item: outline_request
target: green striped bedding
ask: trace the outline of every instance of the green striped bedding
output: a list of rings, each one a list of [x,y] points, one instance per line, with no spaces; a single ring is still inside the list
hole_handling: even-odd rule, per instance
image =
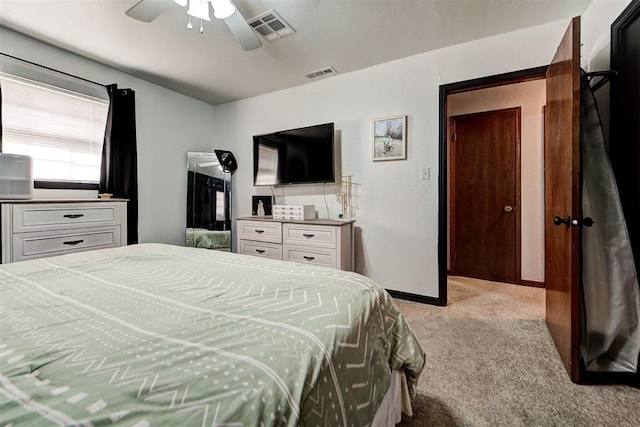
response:
[[[53,425],[200,426],[368,426],[388,387],[391,369],[404,370],[412,391],[424,364],[424,352],[390,297],[379,285],[360,275],[327,268],[214,251],[157,244],[139,245],[79,253],[0,266],[0,425],[29,426]]]

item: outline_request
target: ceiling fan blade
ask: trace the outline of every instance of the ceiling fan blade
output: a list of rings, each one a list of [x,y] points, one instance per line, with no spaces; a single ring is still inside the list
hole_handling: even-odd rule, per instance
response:
[[[229,29],[245,51],[256,49],[262,45],[256,34],[237,8],[235,12],[230,16],[224,20]]]
[[[174,0],[141,0],[125,12],[126,15],[137,20],[145,22],[150,22],[175,3]]]

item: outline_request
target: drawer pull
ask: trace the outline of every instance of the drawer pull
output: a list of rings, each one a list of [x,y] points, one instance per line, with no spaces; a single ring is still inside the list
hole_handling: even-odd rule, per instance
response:
[[[309,261],[313,261],[315,258],[316,257],[304,256],[303,257],[303,258]]]
[[[303,236],[307,238],[312,238],[316,236],[313,234],[303,234]]]
[[[266,252],[265,250],[257,249],[256,248],[256,252],[260,254],[262,254]]]
[[[79,218],[84,216],[84,214],[67,214],[63,215],[64,218],[68,218],[73,219]]]
[[[85,241],[83,240],[74,240],[72,241],[66,241],[62,243],[65,245],[69,245],[74,246],[83,242]]]
[[[258,229],[254,229],[254,232],[259,234],[264,233],[264,230]]]

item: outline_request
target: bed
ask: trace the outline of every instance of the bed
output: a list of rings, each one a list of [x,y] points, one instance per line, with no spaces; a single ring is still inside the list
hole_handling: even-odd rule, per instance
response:
[[[186,233],[186,246],[209,249],[224,249],[229,250],[231,247],[231,230],[210,230],[203,228],[187,228]]]
[[[317,425],[344,426],[390,425],[400,404],[410,413],[408,397],[414,390],[424,364],[424,352],[390,296],[379,285],[358,274],[328,268],[222,252],[159,244],[142,244],[0,265],[0,425],[123,425],[140,427],[156,425],[277,426]]]

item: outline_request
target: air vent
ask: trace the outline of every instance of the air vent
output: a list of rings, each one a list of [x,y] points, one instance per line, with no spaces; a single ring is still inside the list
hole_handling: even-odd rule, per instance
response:
[[[306,75],[307,78],[312,79],[336,73],[336,70],[332,67],[327,67],[319,70],[317,70],[307,74]]]
[[[249,23],[252,28],[261,35],[268,40],[275,40],[295,34],[297,32],[279,16],[272,10],[270,10],[258,16],[248,20]]]

